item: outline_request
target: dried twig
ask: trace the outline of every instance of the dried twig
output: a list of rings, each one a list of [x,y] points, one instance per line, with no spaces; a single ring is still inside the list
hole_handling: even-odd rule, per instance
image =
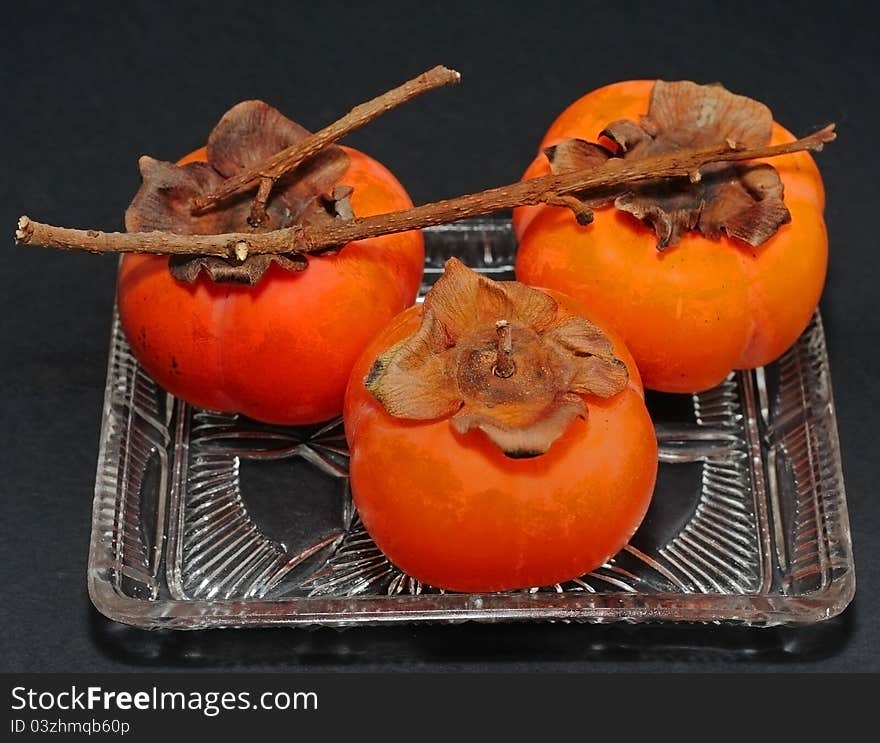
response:
[[[258,164],[225,181],[218,190],[194,200],[192,207],[193,212],[202,212],[233,196],[258,185],[259,189],[254,201],[250,219],[252,226],[258,226],[265,217],[265,207],[273,185],[281,177],[329,144],[370,122],[384,113],[428,91],[460,82],[460,73],[442,66],[436,66],[400,86],[357,106],[340,119]]]
[[[19,243],[100,253],[111,252],[132,252],[218,256],[239,261],[251,254],[311,253],[343,245],[351,241],[447,223],[518,206],[542,203],[574,205],[593,194],[625,191],[629,185],[647,180],[670,177],[699,178],[700,169],[707,164],[767,158],[806,150],[817,151],[836,137],[833,124],[792,143],[740,149],[732,142],[713,148],[683,150],[639,160],[612,158],[598,168],[536,178],[505,186],[395,212],[362,218],[335,220],[317,226],[305,227],[296,226],[262,233],[231,233],[215,235],[179,235],[165,232],[113,233],[56,227],[21,217],[15,238]]]

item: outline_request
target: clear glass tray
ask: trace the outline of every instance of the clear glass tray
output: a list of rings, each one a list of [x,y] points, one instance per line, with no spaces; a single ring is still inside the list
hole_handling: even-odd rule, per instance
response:
[[[391,565],[366,535],[348,494],[346,442],[340,420],[306,428],[269,426],[236,416],[195,409],[163,392],[131,355],[114,313],[93,515],[88,575],[89,592],[98,610],[111,619],[141,627],[185,629],[266,625],[320,625],[521,620],[730,622],[762,626],[816,622],[839,614],[851,600],[856,584],[825,338],[819,315],[783,359],[766,368],[733,374],[717,388],[695,395],[648,395],[660,443],[660,467],[655,496],[645,521],[628,546],[600,569],[567,583],[508,593],[464,594],[439,591],[410,578]],[[515,243],[508,221],[478,220],[427,230],[426,290],[450,254],[497,278],[512,278]]]

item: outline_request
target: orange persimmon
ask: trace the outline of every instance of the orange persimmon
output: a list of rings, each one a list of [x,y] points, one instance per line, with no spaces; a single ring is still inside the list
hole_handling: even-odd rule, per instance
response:
[[[367,530],[389,559],[404,571],[433,586],[462,591],[493,591],[551,584],[575,578],[604,563],[627,543],[647,511],[657,471],[657,444],[635,365],[623,344],[585,319],[583,306],[569,298],[532,289],[515,282],[493,282],[478,276],[453,259],[423,305],[405,311],[370,345],[355,365],[346,395],[344,421],[351,452],[351,487],[356,506]]]
[[[620,332],[636,360],[646,387],[669,392],[693,392],[717,385],[732,369],[753,368],[777,359],[799,337],[815,310],[823,287],[827,265],[827,237],[823,218],[824,192],[820,174],[810,154],[800,152],[762,161],[776,169],[777,180],[765,166],[735,166],[744,185],[723,208],[730,212],[710,226],[702,224],[718,214],[710,197],[698,196],[681,224],[676,225],[678,201],[661,215],[655,206],[632,205],[645,194],[593,207],[593,223],[582,227],[568,210],[555,206],[523,206],[514,211],[514,224],[519,241],[516,268],[518,278],[527,283],[555,289],[581,299],[597,319]],[[722,144],[728,139],[759,144],[793,142],[793,136],[773,120],[768,108],[716,86],[637,80],[613,84],[591,92],[572,104],[551,126],[541,143],[541,152],[526,171],[524,179],[551,173],[550,157],[561,143],[582,140],[601,143],[615,156],[645,147],[646,156],[693,145]],[[774,182],[748,183],[747,167]],[[697,188],[683,177],[684,188]],[[761,201],[771,190],[774,200]],[[722,172],[709,170],[709,180]]]
[[[414,303],[423,272],[424,250],[420,232],[409,232],[355,241],[334,252],[308,256],[306,267],[286,265],[274,257],[260,264],[262,274],[252,285],[216,280],[197,263],[186,281],[171,274],[168,256],[126,254],[121,263],[117,296],[121,323],[134,353],[146,370],[168,391],[197,406],[215,410],[239,412],[259,420],[281,424],[308,424],[341,414],[344,391],[352,365],[372,338],[398,313]],[[156,196],[170,182],[184,196],[196,186],[178,182],[186,168],[198,168],[189,177],[202,186],[213,141],[218,162],[234,160],[236,166],[249,164],[276,151],[299,135],[300,128],[263,104],[247,101],[228,113],[271,127],[269,142],[254,140],[256,126],[236,126],[251,133],[247,140],[221,146],[210,138],[208,146],[180,160],[179,167],[142,161],[142,171],[154,181],[148,200],[137,197],[126,218],[131,230],[158,229],[204,233],[242,230],[248,202],[239,199],[222,225],[185,222],[173,203],[156,206]],[[269,213],[278,219],[271,227],[287,226],[292,206],[314,208],[316,217],[305,211],[306,218],[330,218],[316,206],[332,182],[344,184],[353,214],[368,216],[412,206],[407,193],[391,173],[377,161],[351,148],[337,147],[324,159],[335,157],[329,179],[309,173],[292,184],[290,199],[284,190],[269,203]],[[210,184],[223,182],[218,174]]]

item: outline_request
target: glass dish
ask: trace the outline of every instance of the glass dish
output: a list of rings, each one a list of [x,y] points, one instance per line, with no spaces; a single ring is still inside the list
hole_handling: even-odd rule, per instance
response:
[[[842,612],[855,590],[853,558],[823,325],[818,314],[793,348],[768,368],[734,373],[717,388],[693,396],[648,394],[660,444],[660,466],[656,492],[645,522],[625,549],[598,570],[564,584],[506,593],[467,594],[438,591],[411,578],[392,566],[366,535],[349,496],[345,437],[340,420],[300,429],[263,425],[238,416],[195,409],[162,391],[132,357],[114,313],[93,514],[88,573],[89,594],[99,611],[113,620],[142,627],[188,629],[269,625],[349,625],[386,623],[539,620],[591,622],[722,622],[761,626],[818,622]],[[451,254],[495,278],[512,278],[515,244],[508,220],[474,220],[426,230],[426,291]]]

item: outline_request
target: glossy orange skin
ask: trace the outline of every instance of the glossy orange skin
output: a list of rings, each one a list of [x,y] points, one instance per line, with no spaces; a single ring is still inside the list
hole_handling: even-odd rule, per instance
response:
[[[614,340],[616,353],[629,367],[631,378],[627,389],[612,399],[588,398],[588,420],[577,419],[545,454],[531,459],[509,459],[479,430],[457,435],[447,419],[429,422],[406,421],[389,416],[362,383],[378,354],[417,330],[422,308],[414,307],[401,314],[367,349],[354,368],[345,401],[345,428],[351,451],[350,475],[353,497],[368,532],[390,560],[401,569],[430,585],[456,591],[483,592],[547,585],[575,578],[602,564],[623,547],[639,525],[649,504],[657,472],[657,443],[635,364],[620,340]],[[583,315],[583,308],[573,300],[553,294],[569,310]]]
[[[694,392],[715,386],[733,369],[753,368],[773,361],[792,345],[807,325],[819,301],[827,271],[828,245],[823,215],[824,192],[820,174],[811,156],[803,152],[766,160],[778,170],[784,185],[784,199],[793,219],[758,249],[726,237],[714,241],[691,231],[676,245],[658,253],[655,233],[638,220],[609,206],[596,210],[593,225],[580,228],[568,210],[546,206],[522,207],[514,211],[514,225],[518,236],[517,275],[524,282],[553,288],[581,299],[599,319],[620,332],[637,361],[646,387],[669,392]],[[653,80],[619,82],[592,92],[575,102],[553,123],[541,143],[541,149],[571,136],[596,142],[602,128],[616,118],[638,119],[646,113]],[[524,174],[525,179],[550,173],[547,157],[539,154]],[[794,136],[777,124],[773,125],[772,144],[792,141]]]
[[[167,269],[167,257],[131,254],[122,259],[117,292],[120,320],[136,357],[157,382],[170,392],[201,408],[242,413],[258,420],[280,424],[308,424],[341,414],[345,387],[354,362],[372,338],[398,313],[415,302],[423,270],[424,250],[421,232],[409,232],[350,243],[334,255],[311,256],[307,270],[293,274],[274,265],[254,287],[217,283],[202,275],[191,285],[175,280]],[[402,186],[384,166],[360,152],[345,147],[351,165],[340,182],[353,186],[352,205],[357,215],[366,216],[409,207],[412,203]],[[199,150],[180,162],[204,158],[204,150]]]

